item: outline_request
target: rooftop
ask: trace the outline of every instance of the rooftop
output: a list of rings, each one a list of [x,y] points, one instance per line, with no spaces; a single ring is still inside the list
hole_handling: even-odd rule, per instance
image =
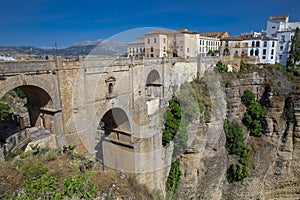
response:
[[[221,39],[219,38],[229,37],[229,35],[227,31],[223,31],[225,32],[213,32],[201,33],[200,36],[209,37],[217,38]]]

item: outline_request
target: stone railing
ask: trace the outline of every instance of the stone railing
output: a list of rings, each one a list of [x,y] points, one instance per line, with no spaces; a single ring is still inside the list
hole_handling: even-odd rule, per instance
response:
[[[0,74],[9,74],[20,73],[33,72],[52,71],[56,69],[56,65],[54,61],[11,61],[7,62],[0,62]]]

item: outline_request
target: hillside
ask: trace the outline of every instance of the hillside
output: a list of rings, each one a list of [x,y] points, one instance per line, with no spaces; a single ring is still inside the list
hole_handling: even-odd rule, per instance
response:
[[[8,54],[11,56],[20,54],[23,55],[34,55],[38,56],[49,55],[56,56],[54,55],[65,56],[73,56],[86,55],[90,54],[92,50],[96,48],[102,50],[96,52],[101,54],[108,55],[115,55],[117,54],[122,55],[126,53],[127,49],[127,44],[125,43],[120,42],[116,41],[100,40],[95,40],[97,41],[86,41],[77,43],[69,47],[63,48],[40,48],[32,46],[0,46],[0,53],[3,54]]]

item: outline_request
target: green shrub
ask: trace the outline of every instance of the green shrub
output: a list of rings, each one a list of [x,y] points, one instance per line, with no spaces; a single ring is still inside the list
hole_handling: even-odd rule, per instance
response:
[[[247,90],[244,91],[242,96],[241,99],[242,103],[247,107],[249,105],[253,102],[255,101],[255,96],[252,91],[251,91],[247,89]]]
[[[266,112],[265,108],[260,104],[261,103],[255,102],[255,95],[249,90],[245,90],[241,99],[242,103],[247,107],[246,113],[245,113],[243,118],[242,121],[246,126],[250,132],[250,135],[257,137],[261,137],[263,133],[263,130],[261,120],[265,117],[266,113]]]
[[[26,97],[25,93],[19,88],[15,88],[14,90],[18,97],[22,99],[25,99]]]
[[[230,166],[228,171],[229,175],[229,182],[240,181],[241,181],[247,177],[248,175],[249,177],[249,168],[246,167],[239,163],[235,164],[233,164]]]
[[[225,147],[229,153],[230,154],[240,155],[240,154],[244,147],[244,135],[241,127],[238,123],[234,121],[230,124],[229,124],[227,120],[225,120],[224,125],[224,131],[226,136],[226,140]]]
[[[180,178],[181,174],[182,174],[179,167],[179,161],[178,159],[174,159],[171,164],[171,166],[168,178],[166,183],[166,187],[167,191],[169,191],[175,194],[176,193]]]
[[[0,101],[0,120],[7,120],[9,115],[10,109],[9,105],[1,100]]]
[[[228,66],[220,61],[216,64],[215,70],[220,73],[223,73],[228,71]]]
[[[163,146],[167,146],[170,142],[170,141],[174,139],[175,135],[179,133],[179,130],[181,122],[181,108],[179,103],[174,96],[169,102],[169,106],[165,114],[165,122],[164,127],[162,131],[163,135],[162,138],[162,142]]]

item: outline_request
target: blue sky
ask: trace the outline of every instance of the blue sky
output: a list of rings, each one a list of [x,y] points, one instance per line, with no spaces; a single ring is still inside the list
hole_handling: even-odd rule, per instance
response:
[[[0,0],[1,11],[0,14],[1,23],[0,30],[0,46],[27,45],[38,46],[51,46],[55,43],[60,47],[66,47],[78,42],[88,40],[105,39],[121,32],[136,28],[145,27],[161,27],[169,29],[178,29],[185,28],[201,32],[228,31],[230,35],[237,35],[242,32],[259,31],[265,29],[268,17],[283,14],[289,14],[291,21],[300,21],[300,0],[253,0],[249,1],[237,0],[174,0],[144,1],[128,0],[118,1],[112,0],[108,1],[76,0]]]

